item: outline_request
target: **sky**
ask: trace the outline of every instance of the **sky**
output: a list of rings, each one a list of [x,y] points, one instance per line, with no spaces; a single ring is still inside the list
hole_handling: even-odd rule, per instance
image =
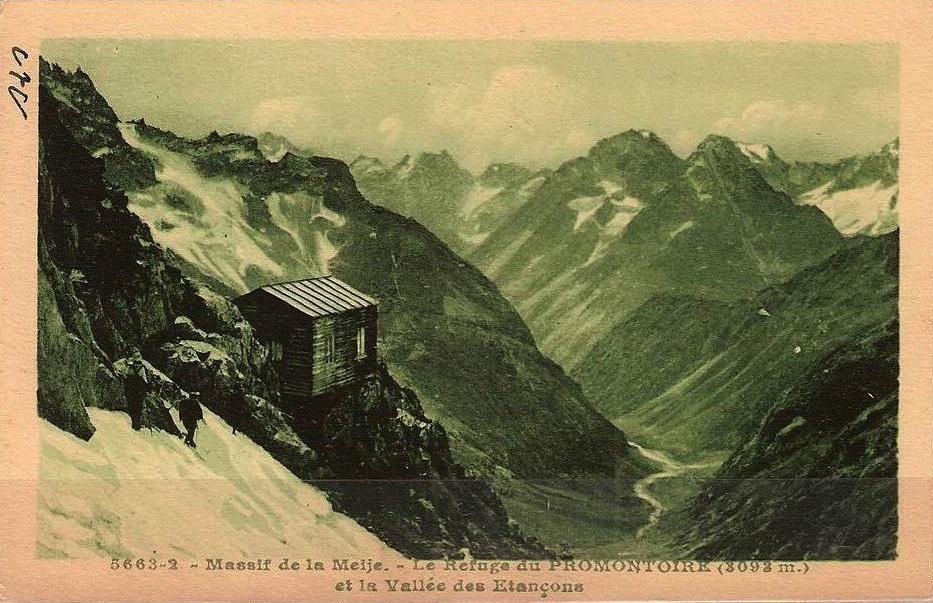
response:
[[[364,153],[391,162],[406,154],[446,149],[474,173],[494,161],[514,161],[532,167],[552,167],[585,153],[597,140],[631,128],[654,130],[681,156],[687,156],[707,134],[718,133],[746,142],[771,144],[784,159],[827,161],[877,149],[898,135],[898,53],[895,45],[840,45],[736,43],[678,43],[397,40],[45,40],[41,53],[66,69],[83,68],[123,120],[144,117],[147,122],[184,136],[199,137],[213,131],[257,134],[269,130],[315,152],[348,159]]]

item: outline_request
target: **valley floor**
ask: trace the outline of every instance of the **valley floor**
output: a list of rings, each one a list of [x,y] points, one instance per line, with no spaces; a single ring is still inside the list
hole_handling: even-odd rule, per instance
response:
[[[699,459],[681,460],[664,451],[656,450],[631,442],[633,447],[658,469],[632,484],[630,480],[575,481],[541,480],[531,482],[514,480],[498,484],[498,489],[510,514],[526,532],[537,537],[553,551],[582,559],[645,558],[670,560],[684,558],[687,553],[677,542],[677,537],[682,531],[683,511],[700,490],[705,480],[712,476],[725,458],[725,454],[712,454]]]

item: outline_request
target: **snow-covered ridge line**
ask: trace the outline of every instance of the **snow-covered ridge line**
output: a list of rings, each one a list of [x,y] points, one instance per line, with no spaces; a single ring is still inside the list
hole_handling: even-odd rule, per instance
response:
[[[244,197],[249,191],[233,178],[205,177],[186,154],[168,149],[141,137],[133,124],[119,124],[120,132],[127,143],[155,160],[158,184],[143,190],[129,192],[130,209],[149,225],[154,239],[161,246],[171,250],[204,273],[240,291],[248,290],[247,274],[257,271],[275,280],[285,276],[269,231],[262,227],[255,227],[247,220]],[[303,193],[286,195],[276,193],[265,200],[274,226],[290,237],[309,271],[324,273],[329,272],[329,263],[340,251],[328,238],[327,229],[343,227],[344,217],[324,207],[322,200]]]

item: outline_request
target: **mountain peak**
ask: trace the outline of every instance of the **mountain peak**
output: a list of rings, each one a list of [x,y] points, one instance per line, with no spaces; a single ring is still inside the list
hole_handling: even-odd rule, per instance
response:
[[[881,153],[894,157],[899,157],[899,137],[893,140],[882,147]]]
[[[620,133],[602,139],[598,141],[591,151],[591,155],[595,150],[609,148],[625,152],[640,148],[649,148],[655,146],[667,147],[666,143],[652,131],[645,129],[629,129]]]
[[[699,162],[706,163],[713,161],[717,163],[725,162],[735,165],[754,165],[769,164],[778,158],[771,147],[767,145],[743,143],[735,141],[729,137],[717,134],[708,134],[690,156],[688,162],[695,165]]]
[[[697,150],[727,147],[737,148],[737,143],[732,139],[724,135],[711,133],[704,138],[697,147]]]
[[[643,129],[630,129],[618,134],[599,140],[590,150],[588,154],[590,158],[601,163],[611,158],[616,158],[626,155],[651,155],[664,160],[677,160],[677,158],[666,143],[653,132]]]
[[[527,168],[516,163],[507,163],[501,162],[490,164],[484,171],[479,179],[484,185],[491,186],[508,186],[513,185],[527,181],[531,176],[532,172]]]
[[[423,164],[429,162],[434,162],[446,164],[458,165],[455,158],[452,155],[447,149],[443,149],[439,152],[431,151],[425,151],[418,154],[415,160],[415,164]]]
[[[259,150],[266,159],[273,162],[280,161],[287,154],[302,155],[309,156],[314,154],[309,151],[305,151],[300,149],[287,138],[281,135],[267,131],[256,136],[256,143]]]
[[[650,194],[661,186],[675,179],[683,170],[683,160],[676,156],[667,144],[653,132],[641,129],[632,129],[601,140],[589,150],[588,156],[600,176],[625,185],[628,191],[636,196]]]
[[[351,170],[355,173],[377,173],[384,172],[386,168],[385,164],[378,158],[360,154],[349,163]]]
[[[439,177],[441,178],[472,179],[472,175],[462,168],[450,152],[445,149],[438,152],[429,151],[421,152],[416,156],[406,154],[392,169],[399,178],[405,179],[417,174],[431,178]]]
[[[719,134],[708,134],[697,147],[696,152],[704,151],[717,150],[723,153],[734,153],[737,151],[753,163],[767,163],[780,161],[772,146],[766,144],[743,142],[734,140],[726,136]]]
[[[622,134],[629,136],[634,136],[636,135],[646,140],[655,140],[660,141],[661,139],[653,131],[645,129],[630,129]]]
[[[409,154],[405,154],[393,167],[393,171],[398,175],[396,176],[403,178],[409,176],[416,164],[416,160]]]

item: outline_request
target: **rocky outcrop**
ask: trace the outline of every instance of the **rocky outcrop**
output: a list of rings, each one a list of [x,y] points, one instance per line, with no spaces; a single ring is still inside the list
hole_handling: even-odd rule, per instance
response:
[[[38,278],[38,311],[37,354],[38,386],[37,394],[39,415],[45,418],[58,427],[86,440],[94,434],[94,427],[87,415],[86,406],[108,406],[122,398],[122,387],[119,381],[87,344],[67,328],[57,304],[49,279],[44,271],[40,271]],[[55,271],[52,276],[61,276]]]
[[[898,517],[897,510],[897,476],[898,341],[896,321],[833,351],[815,365],[806,378],[769,412],[755,437],[736,451],[706,485],[690,510],[692,528],[683,541],[694,545],[694,558],[759,559],[893,559],[896,551]]]
[[[542,545],[523,535],[509,519],[499,499],[484,481],[469,476],[452,460],[447,434],[440,424],[427,418],[416,395],[396,382],[383,364],[376,374],[325,399],[315,400],[313,407],[296,410],[295,423],[300,433],[321,455],[315,484],[332,494],[336,505],[389,542],[406,542],[405,552],[420,558],[459,556],[466,550],[473,556],[500,558],[539,558],[548,554]]]
[[[69,72],[40,58],[40,72],[42,85],[60,101],[51,108],[58,118],[72,133],[83,147],[95,149],[94,156],[102,159],[107,180],[115,183],[125,190],[155,183],[154,166],[142,154],[128,145],[121,136],[116,126],[118,119],[114,111],[96,89],[90,77],[79,68],[73,72]]]

